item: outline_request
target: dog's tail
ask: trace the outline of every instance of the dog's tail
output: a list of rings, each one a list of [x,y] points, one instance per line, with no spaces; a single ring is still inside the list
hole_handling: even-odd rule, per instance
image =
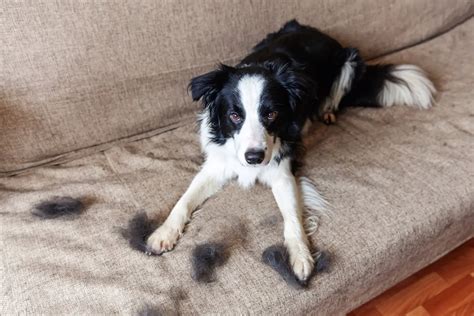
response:
[[[389,64],[382,64],[380,65],[367,65],[365,71],[358,80],[354,80],[350,89],[341,101],[341,107],[348,106],[381,107],[390,107],[394,105],[404,105],[422,109],[427,109],[433,106],[436,89],[434,85],[423,70],[417,66],[406,64],[397,65]]]

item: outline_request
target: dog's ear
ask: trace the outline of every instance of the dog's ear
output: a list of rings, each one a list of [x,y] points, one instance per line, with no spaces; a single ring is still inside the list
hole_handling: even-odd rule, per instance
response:
[[[218,93],[222,88],[228,79],[230,74],[236,69],[232,67],[222,64],[215,70],[210,72],[196,77],[192,79],[188,87],[191,92],[192,99],[195,101],[202,99],[205,107],[214,101]]]
[[[292,112],[288,120],[289,124],[287,130],[287,135],[292,139],[299,139],[303,128],[306,121],[316,103],[317,98],[316,91],[316,83],[302,72],[298,70],[303,68],[303,65],[299,65],[294,62],[290,63],[285,60],[272,60],[274,61],[265,62],[264,67],[270,71],[274,76],[274,77],[287,92],[289,105]]]
[[[277,61],[264,62],[264,67],[272,72],[277,80],[288,92],[290,105],[293,111],[300,105],[313,104],[316,98],[316,86],[315,82],[301,72],[297,71],[294,67],[290,67],[285,61]]]

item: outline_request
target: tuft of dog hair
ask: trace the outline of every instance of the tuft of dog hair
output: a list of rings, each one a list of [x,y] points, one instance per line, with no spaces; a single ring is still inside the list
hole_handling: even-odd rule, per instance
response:
[[[310,276],[307,280],[301,280],[297,278],[292,269],[289,259],[289,255],[285,246],[281,245],[274,245],[265,249],[262,255],[262,261],[276,271],[284,280],[287,284],[297,289],[301,289],[307,287],[311,278],[317,273],[327,271],[330,264],[330,257],[325,251],[318,251],[313,256],[316,262],[315,268]]]
[[[156,307],[149,305],[145,305],[143,308],[138,311],[137,316],[160,316],[164,314]]]
[[[48,219],[63,218],[72,219],[78,216],[83,213],[85,207],[84,203],[77,199],[73,198],[69,196],[55,196],[48,200],[42,201],[34,206],[32,213],[35,216],[42,219]]]
[[[328,272],[330,268],[331,262],[331,256],[325,251],[317,251],[317,252],[313,254],[313,259],[314,257],[316,263],[314,273],[319,273]]]
[[[227,260],[235,249],[244,245],[248,232],[247,223],[238,216],[226,216],[224,217],[214,217],[211,225],[207,227],[212,233],[214,239],[208,240],[201,240],[193,249],[190,254],[191,268],[191,278],[198,282],[207,283],[216,281],[215,272],[216,268],[225,264]]]
[[[120,232],[123,237],[128,240],[130,247],[135,250],[142,252],[148,255],[157,255],[147,246],[146,241],[147,239],[159,225],[156,221],[149,219],[145,212],[140,212],[130,219],[126,228],[121,228]]]
[[[192,254],[191,260],[192,264],[192,277],[195,281],[205,283],[215,282],[214,272],[215,268],[224,264],[228,257],[227,247],[222,243],[211,242],[209,243],[204,243],[197,246],[193,249]]]
[[[262,261],[273,269],[284,279],[286,283],[295,288],[301,288],[307,286],[307,282],[299,280],[294,273],[291,267],[289,260],[289,256],[286,249],[283,245],[274,245],[269,247],[263,252],[262,257]]]

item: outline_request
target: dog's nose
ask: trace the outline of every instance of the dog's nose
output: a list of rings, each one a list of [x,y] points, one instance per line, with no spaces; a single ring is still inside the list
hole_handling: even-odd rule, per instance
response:
[[[263,150],[257,149],[249,149],[245,154],[245,158],[248,164],[259,164],[264,161],[265,153]]]

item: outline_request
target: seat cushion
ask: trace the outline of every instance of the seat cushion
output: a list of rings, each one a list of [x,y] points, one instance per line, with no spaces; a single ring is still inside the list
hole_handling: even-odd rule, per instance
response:
[[[90,146],[96,146],[95,151],[111,147],[109,143],[157,130],[176,127],[176,123],[192,118],[197,107],[186,94],[186,87],[191,77],[215,67],[218,62],[233,63],[247,54],[249,50],[269,32],[277,30],[285,21],[294,18],[321,28],[342,41],[358,47],[368,56],[374,56],[415,43],[446,30],[473,14],[474,7],[469,0],[451,2],[423,0],[403,0],[386,5],[376,0],[361,0],[348,3],[344,0],[318,1],[306,0],[297,2],[279,1],[229,1],[224,5],[218,0],[145,1],[138,7],[134,1],[93,3],[72,1],[36,3],[6,3],[2,5],[2,13],[0,54],[3,58],[0,95],[0,176],[20,172],[26,168],[69,159],[91,152]]]
[[[337,124],[329,127],[318,124],[312,129],[303,173],[314,180],[331,205],[331,211],[322,217],[319,229],[312,239],[313,246],[331,253],[332,261],[329,271],[315,276],[306,290],[292,289],[272,270],[261,262],[261,253],[269,246],[282,242],[282,219],[269,189],[259,186],[245,190],[232,183],[205,203],[187,228],[175,250],[159,257],[150,257],[132,249],[119,231],[136,214],[143,210],[152,218],[164,218],[184,191],[202,163],[195,126],[191,124],[145,139],[111,148],[103,152],[58,165],[41,167],[20,175],[0,179],[0,193],[2,302],[0,314],[107,314],[114,313],[133,314],[149,307],[163,313],[243,313],[266,314],[307,313],[334,315],[345,313],[428,264],[474,235],[474,188],[473,105],[474,68],[472,61],[474,20],[472,19],[448,33],[423,44],[386,57],[385,61],[414,63],[428,70],[435,78],[440,91],[437,104],[432,110],[422,111],[401,107],[386,109],[352,109],[340,115]],[[191,277],[190,253],[197,244],[222,240],[233,241],[229,259],[216,272],[216,281],[209,284],[196,283]],[[88,207],[83,214],[72,220],[53,219],[43,220],[31,216],[32,205],[43,199],[65,195],[83,199]]]

